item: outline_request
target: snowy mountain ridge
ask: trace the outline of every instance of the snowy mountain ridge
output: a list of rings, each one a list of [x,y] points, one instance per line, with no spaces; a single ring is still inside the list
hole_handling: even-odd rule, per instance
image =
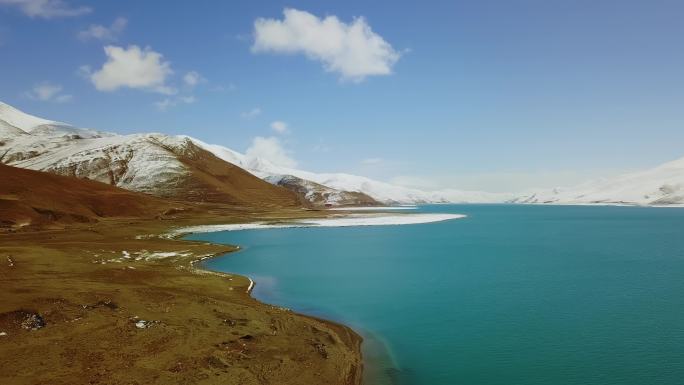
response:
[[[265,159],[249,157],[226,147],[208,144],[188,136],[171,136],[163,134],[139,134],[121,135],[80,128],[27,114],[4,103],[0,105],[0,162],[13,166],[97,180],[131,190],[162,195],[168,190],[172,191],[189,172],[186,165],[178,156],[196,147],[209,152],[221,159],[275,185],[279,185],[302,194],[309,201],[316,204],[345,205],[372,205],[381,203],[409,203],[446,202],[445,197],[438,197],[422,191],[395,186],[363,177],[347,174],[320,174],[277,166]]]
[[[29,132],[39,126],[47,124],[56,125],[62,125],[63,123],[53,121],[36,117],[25,113],[5,103],[0,101],[0,119],[5,122],[5,124],[15,127],[24,132]]]
[[[121,135],[74,127],[67,124],[32,116],[0,101],[0,162],[13,166],[97,180],[125,188],[159,195],[196,186],[197,180],[188,180],[199,167],[206,167],[203,151],[230,165],[275,185],[285,187],[317,205],[354,205],[440,203],[496,203],[500,202],[538,204],[618,204],[641,205],[684,205],[684,157],[653,168],[596,181],[590,181],[575,187],[550,189],[523,195],[454,190],[427,191],[394,185],[361,176],[343,173],[316,173],[277,165],[263,158],[251,157],[223,146],[210,144],[189,136],[173,136],[162,134],[139,134]],[[220,168],[229,167],[209,162]]]
[[[272,184],[282,186],[296,192],[314,204],[339,205],[409,204],[426,203],[477,203],[500,202],[514,198],[514,195],[450,190],[431,192],[394,185],[365,177],[343,173],[317,173],[279,166],[263,158],[251,157],[223,146],[210,144],[189,136],[172,136],[161,134],[142,134],[120,135],[75,127],[67,124],[33,116],[0,102],[0,162],[19,167],[89,178],[137,191],[160,194],[165,189],[172,189],[189,171],[177,154],[195,146]]]
[[[509,202],[514,203],[541,204],[615,204],[638,205],[684,205],[684,157],[650,169],[623,174],[616,177],[586,182],[573,188],[557,188],[546,191],[542,191],[518,197]]]
[[[256,158],[249,158],[245,155],[223,146],[209,144],[191,137],[187,137],[199,146],[211,152],[218,157],[228,162],[235,164],[256,175],[267,180],[277,180],[277,177],[292,176],[337,190],[343,191],[364,193],[378,201],[387,204],[447,203],[486,203],[501,202],[514,198],[513,194],[503,194],[454,190],[444,190],[431,192],[399,186],[361,176],[343,173],[316,173],[275,165],[266,159]]]

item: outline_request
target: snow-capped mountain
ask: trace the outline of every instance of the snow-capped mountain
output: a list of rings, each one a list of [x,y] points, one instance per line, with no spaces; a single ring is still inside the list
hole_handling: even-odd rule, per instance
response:
[[[265,159],[250,157],[226,147],[210,144],[188,136],[172,136],[161,134],[143,134],[121,135],[74,127],[67,124],[31,116],[0,102],[0,162],[19,167],[97,180],[128,189],[163,196],[181,196],[195,190],[194,195],[208,194],[212,196],[216,181],[209,183],[210,189],[197,188],[197,184],[207,187],[208,182],[200,177],[201,167],[207,167],[207,152],[218,158],[274,185],[287,188],[315,205],[361,205],[466,202],[478,203],[501,202],[514,197],[509,195],[453,190],[430,192],[395,185],[356,175],[341,173],[315,173],[276,165]],[[214,162],[213,167],[225,167]]]
[[[0,127],[4,127],[0,141],[0,162],[12,166],[95,180],[130,190],[166,197],[203,202],[214,202],[249,205],[254,204],[280,206],[298,206],[302,203],[295,194],[266,182],[230,163],[222,160],[197,146],[189,138],[159,134],[120,135],[79,128],[34,117],[6,105],[0,105]]]
[[[446,190],[431,192],[399,186],[356,175],[341,173],[316,173],[275,165],[267,160],[259,158],[250,158],[234,150],[218,145],[208,144],[197,139],[189,137],[196,144],[224,160],[239,166],[252,173],[269,181],[279,181],[283,178],[289,176],[295,177],[303,181],[309,181],[338,191],[362,193],[384,204],[451,203],[487,203],[502,202],[514,198],[513,194],[501,194],[472,191]]]
[[[547,191],[534,193],[511,200],[514,203],[578,204],[619,204],[642,205],[677,205],[684,204],[684,157],[647,170],[625,174],[612,178],[587,182],[573,188],[558,188]]]
[[[63,125],[63,123],[40,118],[27,114],[7,104],[0,102],[0,120],[4,121],[4,123],[22,131],[30,132],[30,131],[39,126],[48,124],[51,125]]]
[[[345,206],[376,206],[381,204],[368,195],[361,192],[352,192],[335,189],[307,180],[290,175],[275,175],[265,177],[264,180],[275,185],[284,187],[298,194],[308,201],[316,205]]]
[[[4,121],[0,120],[0,138],[5,138],[5,139],[23,135],[24,135],[28,134],[24,131]]]
[[[226,147],[206,143],[198,139],[187,136],[182,136],[221,159],[235,165],[272,184],[284,187],[296,193],[312,204],[317,205],[349,206],[362,205],[379,205],[378,201],[363,192],[350,190],[339,189],[317,183],[312,180],[299,177],[300,170],[284,168],[275,165],[266,159],[250,157]]]

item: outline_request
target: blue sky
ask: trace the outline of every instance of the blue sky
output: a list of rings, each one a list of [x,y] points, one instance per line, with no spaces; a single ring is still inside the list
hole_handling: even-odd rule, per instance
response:
[[[595,177],[652,166],[684,155],[684,3],[677,1],[426,1],[422,2],[360,1],[141,2],[137,1],[91,2],[72,0],[0,0],[0,99],[30,113],[83,126],[122,133],[153,132],[185,134],[243,151],[253,145],[255,137],[272,138],[278,150],[275,154],[311,171],[345,171],[410,185],[503,191],[571,184]],[[156,66],[147,79],[130,79],[115,65],[105,70],[107,45],[123,56],[136,54]],[[286,19],[285,8],[320,22],[326,17],[337,17],[330,29]],[[342,53],[327,46],[328,38],[340,38],[351,46]],[[360,42],[347,29],[354,25],[368,28]]]

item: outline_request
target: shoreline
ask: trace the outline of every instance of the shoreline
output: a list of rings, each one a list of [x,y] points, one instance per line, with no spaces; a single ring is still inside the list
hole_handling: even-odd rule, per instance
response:
[[[357,226],[360,216],[376,225],[388,225],[387,216],[343,214],[331,217],[330,212],[317,210],[230,211],[188,212],[173,218],[161,219],[124,218],[103,220],[94,224],[77,224],[57,229],[30,230],[0,234],[0,257],[9,256],[6,263],[0,258],[0,330],[0,362],[7,363],[7,369],[0,374],[0,383],[44,382],[60,385],[101,381],[103,375],[113,382],[176,385],[198,382],[200,378],[213,378],[212,384],[225,384],[236,378],[261,378],[260,382],[282,385],[308,383],[360,385],[363,379],[362,336],[347,325],[262,302],[252,296],[255,283],[250,277],[206,269],[199,262],[241,250],[235,246],[181,239],[177,230],[201,226],[241,226],[250,223],[293,226],[322,221],[322,226],[338,225]],[[30,317],[44,320],[38,330],[22,328],[16,317]],[[63,344],[50,344],[55,340],[69,341]]]
[[[232,250],[225,252],[221,252],[206,256],[193,260],[190,264],[193,270],[202,274],[217,274],[223,276],[238,276],[247,279],[249,283],[244,293],[251,299],[263,305],[272,307],[313,320],[326,325],[334,329],[339,337],[345,337],[344,339],[351,341],[354,350],[358,352],[358,356],[360,360],[360,364],[357,371],[352,371],[351,376],[344,385],[371,385],[363,383],[364,364],[361,346],[364,340],[362,335],[350,326],[343,323],[320,317],[296,311],[279,305],[263,302],[252,295],[253,290],[256,284],[254,280],[250,277],[242,274],[228,273],[209,269],[205,267],[198,267],[197,264],[207,260],[226,256],[242,250],[241,245],[225,245],[231,247]],[[172,241],[180,240],[192,242],[203,242],[214,244],[213,242],[186,240],[182,237],[192,234],[189,232],[160,233],[159,237],[174,240]],[[237,226],[246,225],[250,223],[232,224]],[[309,227],[307,226],[288,226],[291,227]]]
[[[446,214],[428,213],[430,214],[372,215],[359,215],[349,214],[341,217],[317,219],[304,219],[287,223],[274,224],[266,222],[257,222],[215,225],[203,225],[176,229],[171,233],[161,236],[168,236],[179,239],[191,234],[227,231],[235,231],[267,229],[298,228],[333,227],[378,226],[388,226],[433,223],[464,218],[468,216],[461,214]],[[375,345],[379,344],[383,347],[366,347],[375,353],[368,357],[361,353],[360,380],[354,385],[361,385],[367,374],[374,379],[378,379],[384,365],[376,368],[369,373],[373,374],[366,373],[368,363],[379,358],[377,352],[382,351],[391,364],[395,361],[389,349],[379,337],[372,335],[372,341]],[[358,325],[354,326],[309,314],[302,313],[285,308],[303,316],[312,318],[324,323],[337,326],[346,332],[350,331],[358,337],[355,341],[359,352],[363,352],[364,335],[368,336],[368,332]],[[250,281],[246,293],[256,300],[272,306],[281,306],[263,302],[257,298],[252,296],[252,291],[256,283],[251,277],[244,275]],[[214,256],[212,258],[222,257],[241,250],[241,245],[230,245],[237,248],[232,252]],[[204,266],[202,270],[211,272],[224,273],[212,270]],[[389,362],[381,362],[385,365]],[[416,209],[416,206],[409,209]]]
[[[304,313],[282,306],[263,301],[253,296],[253,290],[257,283],[250,277],[246,275],[223,272],[196,266],[198,262],[204,262],[210,259],[222,257],[227,257],[234,253],[242,250],[241,246],[229,244],[235,249],[230,251],[218,253],[214,255],[201,258],[191,261],[190,266],[197,272],[201,274],[212,274],[243,277],[248,280],[249,284],[244,293],[251,299],[264,305],[274,307],[306,318],[311,319],[335,329],[338,335],[341,334],[353,344],[354,350],[358,352],[360,363],[358,366],[358,371],[354,373],[354,377],[343,385],[372,385],[363,381],[366,374],[366,359],[364,358],[362,345],[365,341],[364,332],[357,330],[353,326],[327,318],[310,314]],[[175,233],[172,238],[166,238],[168,239],[188,241],[182,237],[193,233],[186,232],[181,233]],[[207,242],[203,241],[188,240],[191,242]],[[291,226],[287,228],[301,227],[305,226]],[[387,354],[391,359],[391,354]],[[165,236],[162,233],[160,237]]]
[[[264,229],[299,228],[336,227],[384,226],[420,224],[433,223],[451,220],[467,218],[467,215],[459,214],[418,213],[418,214],[381,215],[367,214],[350,214],[334,217],[289,220],[276,223],[264,221],[241,223],[202,225],[176,228],[172,232],[162,235],[174,238],[180,238],[186,235],[194,233],[204,233],[226,231],[259,230]]]

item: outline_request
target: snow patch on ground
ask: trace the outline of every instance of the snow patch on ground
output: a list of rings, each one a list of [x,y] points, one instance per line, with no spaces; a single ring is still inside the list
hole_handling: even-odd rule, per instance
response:
[[[121,257],[106,259],[102,258],[93,260],[93,263],[105,264],[110,263],[118,263],[140,261],[150,261],[169,258],[180,257],[189,257],[194,254],[188,250],[174,251],[169,252],[165,251],[149,251],[144,249],[136,252],[121,251]],[[100,254],[94,254],[95,257],[100,257]]]

